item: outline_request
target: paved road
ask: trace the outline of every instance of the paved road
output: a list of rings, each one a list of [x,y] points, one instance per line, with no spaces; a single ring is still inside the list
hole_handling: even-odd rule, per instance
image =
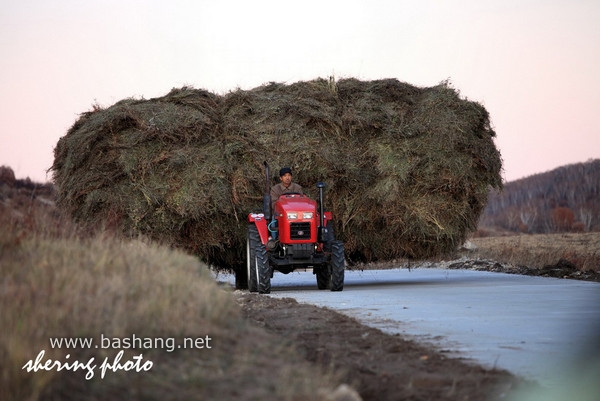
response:
[[[272,281],[272,297],[293,297],[299,301],[331,308],[357,318],[364,323],[391,333],[398,333],[434,344],[455,356],[468,358],[489,367],[497,366],[550,387],[561,385],[558,372],[572,365],[574,357],[600,328],[600,283],[556,279],[463,270],[429,269],[421,268],[366,271],[346,271],[345,291],[338,293],[316,290],[316,278],[309,272],[294,272],[288,275],[276,273]]]

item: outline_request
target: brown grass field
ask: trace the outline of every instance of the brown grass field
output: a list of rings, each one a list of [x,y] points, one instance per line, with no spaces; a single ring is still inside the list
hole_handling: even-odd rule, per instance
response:
[[[471,240],[477,247],[473,254],[478,257],[490,259],[515,265],[541,269],[550,266],[556,266],[561,260],[570,263],[579,270],[600,272],[600,232],[590,232],[588,233],[525,234],[509,236],[479,237]]]
[[[434,267],[458,269],[471,269],[518,274],[582,280],[600,282],[600,232],[590,232],[586,233],[526,234],[506,234],[482,237],[476,236],[468,240],[474,246],[462,247],[457,251],[425,260],[400,259],[396,260],[349,266],[353,269],[384,269],[404,267],[411,268],[421,268]]]

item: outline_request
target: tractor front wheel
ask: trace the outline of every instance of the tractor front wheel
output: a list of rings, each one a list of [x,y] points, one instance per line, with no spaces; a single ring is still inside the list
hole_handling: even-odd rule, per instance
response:
[[[330,262],[331,272],[331,291],[342,291],[344,286],[344,276],[345,264],[344,247],[343,242],[336,240],[331,242],[331,258]]]
[[[260,294],[269,294],[271,290],[271,271],[269,263],[267,251],[265,246],[260,242],[255,249],[255,266],[257,274],[257,289]]]
[[[259,234],[257,228],[254,224],[249,224],[247,232],[247,247],[246,262],[247,282],[248,288],[250,292],[257,292],[258,290],[257,284],[258,280],[258,276],[256,267],[256,263],[255,250],[257,245],[261,243]]]

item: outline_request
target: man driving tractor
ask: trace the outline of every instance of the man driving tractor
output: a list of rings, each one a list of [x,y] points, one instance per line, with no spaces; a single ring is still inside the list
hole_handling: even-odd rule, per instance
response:
[[[281,182],[277,184],[272,187],[270,192],[271,198],[271,206],[273,210],[275,206],[275,202],[279,199],[279,197],[284,194],[295,193],[303,194],[302,188],[299,184],[292,182],[292,170],[288,167],[283,167],[279,173],[279,177]]]

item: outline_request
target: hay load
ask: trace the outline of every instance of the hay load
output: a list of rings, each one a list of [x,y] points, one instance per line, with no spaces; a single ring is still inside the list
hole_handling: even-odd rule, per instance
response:
[[[263,189],[262,161],[267,159],[273,167],[292,166],[296,181],[316,198],[315,182],[324,180],[327,185],[326,205],[335,215],[337,236],[345,242],[346,255],[353,261],[389,260],[400,257],[423,258],[454,250],[476,226],[490,187],[501,188],[501,157],[495,146],[488,113],[480,104],[465,100],[446,83],[423,89],[393,79],[372,81],[319,79],[290,85],[272,83],[247,91],[237,90],[222,96],[191,88],[174,89],[164,97],[146,100],[125,99],[110,107],[84,113],[56,146],[53,170],[60,205],[76,219],[91,226],[111,226],[128,235],[144,234],[160,241],[192,251],[217,268],[227,269],[244,264],[246,213],[260,209]]]

